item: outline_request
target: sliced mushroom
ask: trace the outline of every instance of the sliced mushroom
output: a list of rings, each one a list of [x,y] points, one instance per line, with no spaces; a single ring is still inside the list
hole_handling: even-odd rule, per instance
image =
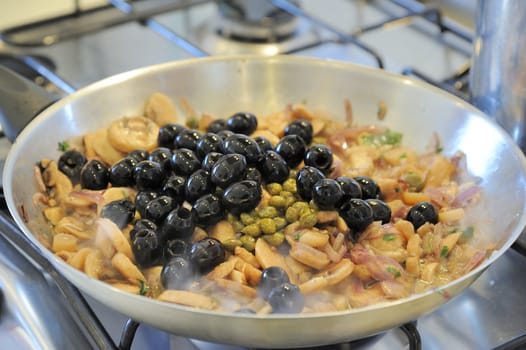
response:
[[[159,130],[159,127],[153,120],[140,116],[134,117],[124,117],[113,122],[108,129],[108,139],[110,144],[116,149],[121,152],[126,153],[139,149],[143,149],[150,151],[156,148]]]
[[[145,116],[153,120],[157,125],[162,126],[171,123],[177,123],[177,112],[174,104],[172,100],[167,96],[161,93],[153,93],[148,99],[145,106]]]

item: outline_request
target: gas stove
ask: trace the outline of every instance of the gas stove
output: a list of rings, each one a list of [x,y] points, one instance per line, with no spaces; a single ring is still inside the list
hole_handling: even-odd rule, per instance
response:
[[[169,61],[216,55],[249,54],[269,55],[284,54],[336,59],[384,69],[426,81],[465,99],[469,98],[468,73],[472,49],[472,31],[448,18],[439,10],[412,0],[339,0],[314,1],[256,0],[196,0],[192,1],[156,0],[125,2],[121,0],[109,0],[105,6],[87,10],[78,9],[70,14],[3,30],[0,34],[0,64],[14,65],[27,76],[59,96],[64,96],[102,78],[136,68]],[[0,288],[3,293],[0,315],[0,339],[11,348],[68,348],[73,344],[76,349],[113,348],[120,342],[120,349],[237,350],[242,348],[187,339],[136,323],[81,294],[55,273],[50,265],[37,256],[13,250],[11,244],[16,240],[16,228],[5,213],[0,213],[0,274]],[[526,285],[522,272],[526,267],[526,258],[521,246],[515,246],[490,267],[469,289],[430,314],[402,327],[350,344],[330,345],[325,349],[520,349],[526,345],[526,306],[522,301]],[[11,144],[0,137],[0,158],[4,158]],[[39,268],[27,263],[28,256]]]

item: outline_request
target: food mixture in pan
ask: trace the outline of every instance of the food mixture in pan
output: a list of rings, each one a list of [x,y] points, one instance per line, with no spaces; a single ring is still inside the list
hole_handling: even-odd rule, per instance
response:
[[[292,104],[269,116],[256,116],[248,112],[240,112],[220,119],[207,114],[198,115],[183,98],[182,106],[187,118],[179,117],[173,101],[163,94],[155,93],[147,99],[143,115],[122,117],[106,127],[60,143],[61,155],[58,160],[44,159],[34,168],[40,192],[35,194],[34,201],[52,227],[53,235],[42,241],[59,257],[75,268],[116,288],[164,301],[204,309],[250,313],[306,313],[345,310],[403,298],[452,281],[472,270],[486,258],[494,247],[477,242],[478,227],[463,224],[464,212],[480,196],[480,188],[466,176],[464,154],[444,155],[437,140],[429,151],[421,153],[403,146],[401,134],[380,125],[354,125],[350,101],[342,103],[342,122],[300,104]],[[379,103],[378,119],[386,118],[386,106]]]

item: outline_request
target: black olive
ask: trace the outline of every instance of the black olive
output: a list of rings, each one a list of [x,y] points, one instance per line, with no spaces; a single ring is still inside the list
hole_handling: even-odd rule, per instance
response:
[[[176,137],[174,143],[174,148],[184,148],[189,149],[195,151],[197,146],[197,142],[202,138],[202,133],[197,130],[191,129],[185,129],[180,132]]]
[[[166,176],[160,164],[149,160],[145,160],[137,163],[134,169],[134,179],[136,187],[139,191],[156,190],[161,189],[164,183]]]
[[[80,174],[82,167],[86,164],[87,160],[83,154],[75,150],[70,150],[63,153],[60,157],[58,161],[58,166],[59,170],[63,172],[73,183],[78,183],[80,179]]]
[[[134,226],[130,232],[130,239],[133,241],[135,237],[136,233],[143,229],[148,229],[157,232],[158,227],[155,223],[147,219],[143,219],[141,218],[135,222]]]
[[[258,136],[254,138],[254,140],[258,145],[259,146],[261,151],[264,152],[272,150],[274,150],[274,147],[272,143],[266,138],[262,136]]]
[[[270,293],[272,289],[286,282],[290,282],[289,277],[285,270],[280,267],[276,266],[272,266],[263,270],[257,290],[259,296],[265,300],[267,300]]]
[[[324,210],[333,210],[339,206],[343,197],[343,192],[338,182],[333,179],[325,178],[317,181],[314,185],[312,189],[312,199],[319,209]]]
[[[377,199],[381,198],[381,193],[380,189],[378,185],[372,178],[365,176],[357,176],[353,178],[359,183],[362,191],[362,199]]]
[[[331,170],[333,159],[333,155],[331,149],[325,145],[317,144],[310,147],[306,152],[304,161],[305,165],[312,166],[317,168],[321,170],[324,174],[328,174]]]
[[[186,208],[183,207],[179,207],[172,210],[166,217],[162,225],[161,230],[161,235],[164,241],[175,239],[181,239],[185,240],[189,238],[192,234],[195,228],[195,225],[193,217],[192,212]]]
[[[272,313],[299,313],[303,310],[305,301],[304,302],[304,297],[300,290],[298,286],[287,282],[273,288],[269,294],[268,301],[272,308]]]
[[[212,167],[210,174],[210,179],[213,184],[222,188],[225,188],[231,184],[243,178],[245,174],[247,164],[244,156],[240,154],[225,154],[216,161]]]
[[[255,167],[250,166],[252,167],[247,167],[244,179],[247,180],[251,180],[255,181],[260,184],[262,183],[263,179],[263,178],[259,170]]]
[[[141,191],[139,192],[138,192],[135,198],[135,205],[137,210],[141,216],[141,217],[145,217],[146,207],[149,202],[154,199],[160,196],[159,195],[158,193],[154,191]]]
[[[341,176],[336,178],[336,180],[340,185],[342,189],[343,193],[343,197],[342,201],[345,201],[352,198],[357,198],[361,199],[362,197],[362,190],[359,183],[354,179],[346,176]]]
[[[306,150],[306,143],[300,136],[296,135],[287,135],[280,140],[276,146],[276,151],[287,163],[290,168],[294,168],[298,166],[304,159],[305,154]]]
[[[296,178],[297,192],[304,200],[309,201],[312,199],[312,189],[315,183],[321,179],[325,178],[324,174],[318,169],[310,166],[306,166],[299,170]]]
[[[166,181],[163,187],[162,192],[169,196],[173,199],[175,203],[180,204],[184,202],[185,198],[185,188],[186,180],[184,177],[176,175],[171,175]]]
[[[171,239],[166,241],[164,249],[164,261],[167,262],[173,258],[179,256],[184,257],[188,257],[189,249],[189,245],[186,240],[180,239]]]
[[[248,212],[256,208],[260,201],[262,196],[261,186],[257,182],[250,180],[243,180],[233,184],[226,188],[223,194],[222,201],[223,204],[226,209],[236,215],[238,215],[243,212]]]
[[[211,172],[213,166],[217,161],[220,158],[224,155],[223,153],[215,152],[209,152],[203,159],[201,164],[201,168],[207,172]]]
[[[157,224],[163,223],[163,221],[176,205],[173,201],[171,197],[164,195],[162,195],[153,199],[146,205],[143,218],[147,219]]]
[[[207,126],[206,131],[212,133],[217,133],[221,131],[226,130],[226,120],[222,119],[215,119]]]
[[[256,116],[254,114],[246,112],[238,112],[227,119],[226,125],[228,129],[235,133],[239,133],[249,135],[255,131],[258,124]]]
[[[434,224],[438,223],[438,211],[432,203],[423,201],[415,204],[410,209],[407,215],[406,219],[411,222],[416,230],[421,226],[427,222]]]
[[[110,168],[109,173],[109,182],[115,187],[132,187],[135,185],[134,174],[134,170],[137,162],[134,158],[127,156],[116,163]]]
[[[159,132],[158,139],[158,143],[160,147],[165,147],[171,149],[173,148],[175,139],[180,133],[181,131],[187,129],[183,125],[171,123],[160,127]]]
[[[80,176],[80,183],[83,188],[93,190],[101,190],[107,188],[109,181],[109,169],[104,164],[97,160],[91,160],[84,165],[81,171]]]
[[[162,285],[165,289],[182,290],[188,288],[192,282],[194,278],[195,274],[191,263],[185,258],[181,256],[177,256],[169,260],[162,268],[160,276]]]
[[[244,156],[246,160],[247,164],[257,164],[262,158],[263,154],[260,149],[258,144],[253,139],[246,135],[242,134],[234,134],[224,139],[223,145],[223,150],[225,154],[234,153],[240,154]]]
[[[286,162],[279,154],[274,151],[267,151],[264,155],[262,160],[258,166],[258,168],[263,178],[267,183],[276,182],[281,183],[286,180],[289,176],[290,170]]]
[[[366,229],[374,220],[372,207],[364,200],[354,198],[344,202],[340,207],[339,212],[340,216],[342,217],[348,226],[353,232],[353,236],[355,239],[358,237],[359,233]]]
[[[150,267],[156,265],[161,261],[162,255],[162,246],[159,240],[155,231],[146,228],[141,230],[137,231],[134,238],[132,242],[132,250],[134,254],[135,260],[138,265],[142,267]]]
[[[218,135],[223,138],[224,141],[227,137],[228,137],[232,135],[234,135],[235,134],[231,131],[226,129],[224,130],[220,130],[222,131],[217,132]]]
[[[284,135],[297,135],[301,137],[304,141],[307,146],[312,142],[313,136],[313,128],[311,122],[306,119],[296,119],[286,126],[284,133]]]
[[[193,265],[200,274],[204,274],[212,270],[216,266],[225,261],[226,255],[224,248],[221,243],[221,242],[213,238],[208,237],[194,243],[193,243],[190,249],[189,258]]]
[[[367,199],[366,202],[371,206],[373,213],[373,220],[376,221],[381,221],[383,225],[384,224],[389,223],[391,218],[391,209],[386,203],[381,200],[377,199]]]
[[[172,153],[170,149],[165,147],[159,147],[152,151],[149,155],[148,160],[155,162],[161,165],[161,167],[166,174],[170,174],[172,169],[171,166],[171,161]]]
[[[101,213],[101,217],[110,219],[112,221],[121,229],[125,228],[132,221],[134,217],[135,211],[135,206],[131,200],[125,199],[117,200],[108,203],[102,208]]]
[[[199,198],[204,195],[212,192],[214,186],[210,180],[210,174],[204,170],[199,169],[187,177],[185,185],[185,190],[186,200],[191,203],[192,203]]]
[[[221,201],[220,197],[213,194],[207,194],[196,200],[192,207],[192,212],[194,220],[197,226],[205,227],[214,224],[218,222],[224,218],[224,210]]]
[[[175,174],[185,176],[189,175],[201,167],[201,162],[193,151],[189,149],[185,148],[181,148],[173,151],[172,158],[172,168]]]
[[[132,158],[136,160],[137,163],[148,159],[149,153],[147,150],[139,149],[137,150],[135,150],[129,153],[127,156]]]
[[[222,153],[223,147],[223,139],[219,135],[212,133],[207,133],[197,142],[196,146],[196,150],[195,152],[198,157],[199,158],[204,160],[205,156],[211,152],[218,152]]]

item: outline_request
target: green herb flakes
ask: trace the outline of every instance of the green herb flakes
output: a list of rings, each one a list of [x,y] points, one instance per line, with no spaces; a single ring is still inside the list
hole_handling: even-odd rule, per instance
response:
[[[58,151],[65,152],[70,148],[69,143],[67,141],[63,141],[58,143]]]
[[[396,234],[391,234],[387,233],[389,234],[384,234],[383,236],[383,240],[386,241],[391,241],[395,239],[396,239]]]
[[[386,271],[394,275],[395,278],[401,276],[401,272],[396,268],[392,266],[387,266],[386,269]]]
[[[399,145],[402,140],[402,133],[390,131],[388,128],[385,132],[372,134],[366,134],[361,137],[361,141],[363,144],[370,145],[378,146],[387,145]]]
[[[443,246],[440,252],[440,257],[446,257],[448,255],[449,251],[449,247],[447,246]]]
[[[473,238],[474,234],[474,226],[468,226],[463,230],[459,240],[460,243],[464,243]]]
[[[139,294],[143,296],[147,294],[149,290],[149,286],[147,285],[145,281],[142,280],[138,280],[139,284]]]

